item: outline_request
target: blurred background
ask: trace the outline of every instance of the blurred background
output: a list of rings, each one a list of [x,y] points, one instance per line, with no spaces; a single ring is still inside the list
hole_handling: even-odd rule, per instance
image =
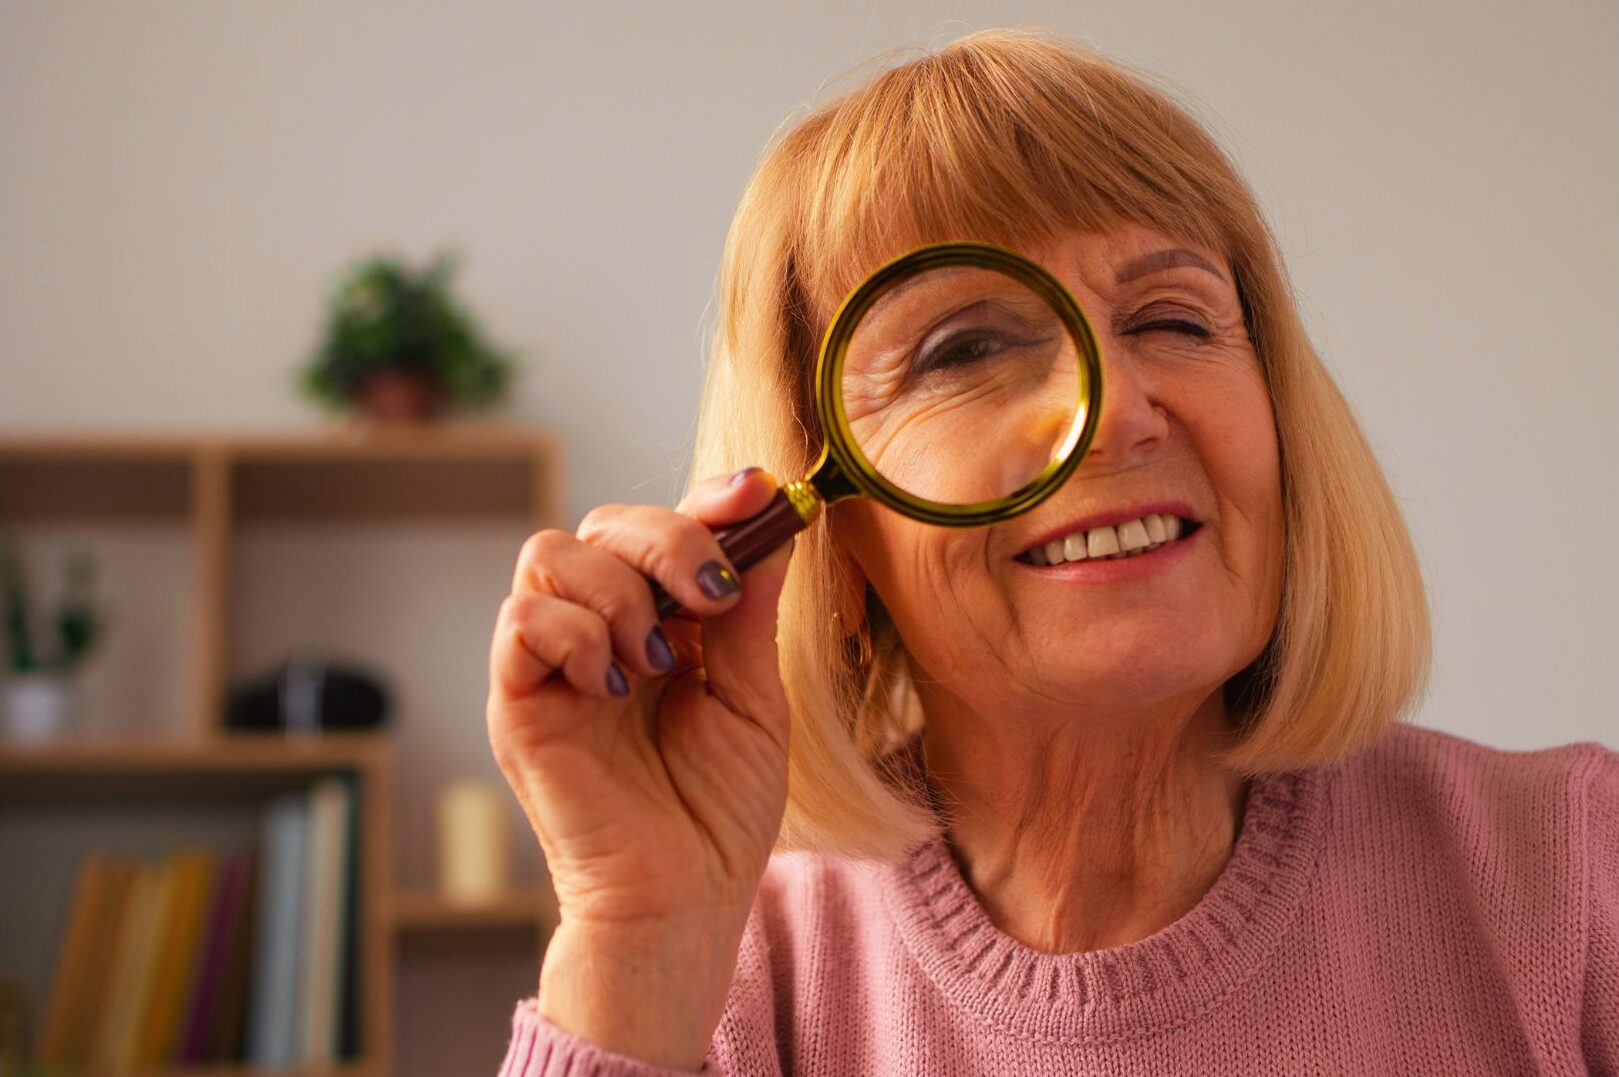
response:
[[[1278,235],[1316,343],[1359,416],[1399,496],[1419,548],[1436,620],[1436,672],[1418,721],[1509,749],[1619,738],[1619,576],[1611,541],[1619,520],[1619,352],[1611,325],[1619,288],[1619,9],[1605,0],[1325,4],[1145,2],[491,3],[0,3],[0,512],[7,647],[0,743],[0,1054],[9,1073],[174,1072],[206,1059],[249,1058],[294,1072],[336,1059],[354,1073],[495,1073],[515,1001],[534,992],[551,903],[536,845],[490,758],[482,722],[489,634],[523,537],[609,500],[673,504],[684,482],[718,257],[731,214],[757,155],[782,123],[852,79],[981,27],[1038,22],[1072,33],[1153,77],[1210,126],[1254,186]]]

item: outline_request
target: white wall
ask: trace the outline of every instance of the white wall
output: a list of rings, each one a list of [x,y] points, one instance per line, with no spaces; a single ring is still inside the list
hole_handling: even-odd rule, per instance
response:
[[[1615,302],[1619,295],[1619,9],[1610,1],[1373,3],[1010,2],[618,4],[39,3],[0,2],[0,425],[278,426],[315,421],[288,389],[291,368],[312,344],[323,295],[344,262],[385,244],[418,258],[449,242],[467,252],[460,284],[493,333],[534,357],[510,414],[557,428],[570,440],[574,515],[600,500],[670,501],[678,485],[700,385],[699,337],[725,227],[753,160],[779,121],[831,75],[894,45],[940,43],[970,28],[1036,20],[1066,29],[1170,81],[1234,152],[1273,217],[1319,344],[1358,411],[1402,500],[1421,550],[1436,614],[1438,668],[1423,721],[1508,747],[1593,738],[1619,745],[1619,572],[1612,552],[1619,511]]]

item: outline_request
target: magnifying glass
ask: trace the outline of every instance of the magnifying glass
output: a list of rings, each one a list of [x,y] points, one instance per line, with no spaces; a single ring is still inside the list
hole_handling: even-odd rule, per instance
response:
[[[1101,409],[1102,375],[1099,349],[1087,317],[1067,289],[1044,267],[1013,250],[980,242],[948,242],[919,247],[877,268],[844,299],[824,337],[817,363],[815,397],[825,446],[810,476],[784,484],[764,511],[715,533],[720,545],[740,573],[814,521],[825,504],[862,495],[911,518],[944,527],[985,527],[1029,511],[1056,490],[1078,466],[1094,436]],[[654,596],[659,620],[680,608],[679,602],[654,583]]]

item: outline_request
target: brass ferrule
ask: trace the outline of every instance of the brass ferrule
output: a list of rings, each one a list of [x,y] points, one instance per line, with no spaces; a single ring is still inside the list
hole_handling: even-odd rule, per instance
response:
[[[806,525],[812,523],[822,508],[823,500],[813,486],[807,480],[794,480],[781,487],[789,501]]]

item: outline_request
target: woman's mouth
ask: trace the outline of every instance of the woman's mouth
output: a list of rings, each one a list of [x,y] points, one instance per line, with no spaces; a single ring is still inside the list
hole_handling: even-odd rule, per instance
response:
[[[1101,562],[1141,557],[1161,548],[1177,546],[1201,530],[1201,523],[1170,514],[1152,514],[1134,520],[1073,532],[1027,550],[1013,558],[1021,563],[1042,567],[1051,567],[1080,562]]]

